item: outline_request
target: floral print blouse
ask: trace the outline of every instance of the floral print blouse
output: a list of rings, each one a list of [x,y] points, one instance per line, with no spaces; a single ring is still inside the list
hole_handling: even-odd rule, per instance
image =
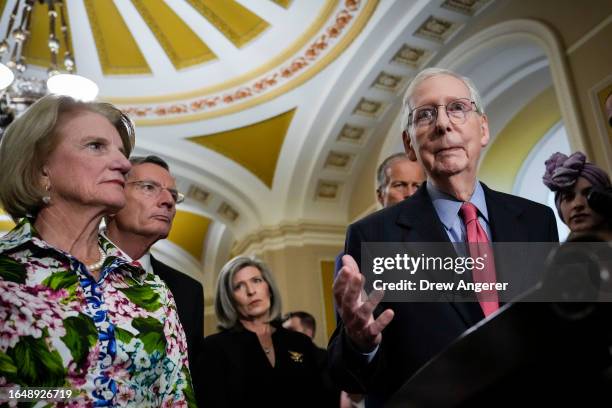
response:
[[[98,242],[107,255],[98,281],[94,280],[82,263],[69,254],[54,248],[41,239],[28,219],[23,219],[14,229],[0,239],[0,388],[16,385],[35,387],[69,387],[77,396],[62,403],[54,402],[58,406],[93,407],[104,406],[171,407],[196,406],[188,366],[186,339],[178,317],[174,300],[169,290],[157,275],[145,273],[137,262],[128,263],[117,248],[101,235]],[[33,406],[48,406],[48,402],[40,401]]]

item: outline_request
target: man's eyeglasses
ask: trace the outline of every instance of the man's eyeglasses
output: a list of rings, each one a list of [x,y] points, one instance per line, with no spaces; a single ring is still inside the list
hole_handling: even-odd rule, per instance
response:
[[[163,190],[167,190],[170,194],[174,200],[175,204],[179,204],[183,202],[185,198],[183,194],[178,192],[176,189],[163,187],[158,183],[153,181],[143,180],[133,181],[126,183],[128,185],[136,185],[139,190],[146,196],[156,198],[160,195]]]
[[[438,115],[439,107],[445,107],[447,115],[452,123],[457,124],[463,124],[466,120],[467,114],[476,108],[475,102],[465,98],[461,98],[452,101],[445,105],[424,105],[416,108],[410,112],[408,119],[409,125],[415,124],[418,127],[427,127],[432,125],[436,120]]]

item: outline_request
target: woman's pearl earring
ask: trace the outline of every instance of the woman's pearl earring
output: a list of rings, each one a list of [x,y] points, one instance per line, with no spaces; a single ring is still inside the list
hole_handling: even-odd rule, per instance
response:
[[[42,197],[42,200],[45,205],[47,205],[49,204],[51,200],[50,193],[50,186],[48,183],[45,187],[46,194]]]

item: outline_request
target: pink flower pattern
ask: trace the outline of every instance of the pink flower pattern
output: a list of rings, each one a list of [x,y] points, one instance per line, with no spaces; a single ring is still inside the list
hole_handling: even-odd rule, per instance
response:
[[[116,384],[116,392],[110,394],[101,389],[110,399],[113,406],[159,407],[163,406],[182,407],[193,406],[191,380],[188,369],[186,339],[176,311],[174,299],[165,285],[156,275],[146,274],[140,267],[130,264],[122,257],[122,253],[101,235],[100,243],[108,256],[95,290],[102,303],[93,309],[88,301],[91,295],[84,283],[93,281],[77,259],[52,247],[38,237],[30,222],[25,219],[10,232],[0,239],[0,354],[9,361],[22,341],[24,345],[36,344],[40,352],[61,360],[64,374],[62,386],[69,387],[78,392],[78,397],[69,401],[51,403],[57,407],[85,407],[94,405],[94,393],[101,378],[107,378]],[[24,386],[38,386],[26,382],[20,372],[4,372],[0,368],[0,385],[20,384]],[[89,338],[93,343],[77,362],[74,355],[79,355],[79,349],[74,346],[77,338]],[[113,334],[116,351],[106,352],[107,345],[100,339],[109,333]],[[165,349],[160,349],[148,340],[152,337],[165,339]],[[103,323],[96,320],[95,310],[106,312],[106,319]],[[144,290],[147,296],[137,297]],[[157,299],[154,304],[149,303],[151,298]],[[82,326],[73,326],[79,321]]]

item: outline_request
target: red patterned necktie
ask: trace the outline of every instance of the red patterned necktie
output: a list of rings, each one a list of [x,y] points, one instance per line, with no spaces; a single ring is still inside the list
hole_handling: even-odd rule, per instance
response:
[[[495,266],[492,248],[489,244],[489,240],[486,233],[478,221],[477,213],[477,209],[472,203],[464,202],[460,209],[460,214],[464,222],[466,229],[466,238],[469,248],[470,256],[475,259],[482,256],[485,259],[484,266],[481,270],[475,267],[472,271],[474,283],[496,283],[496,275]],[[498,292],[494,289],[476,293],[480,305],[485,315],[488,316],[499,309]]]

